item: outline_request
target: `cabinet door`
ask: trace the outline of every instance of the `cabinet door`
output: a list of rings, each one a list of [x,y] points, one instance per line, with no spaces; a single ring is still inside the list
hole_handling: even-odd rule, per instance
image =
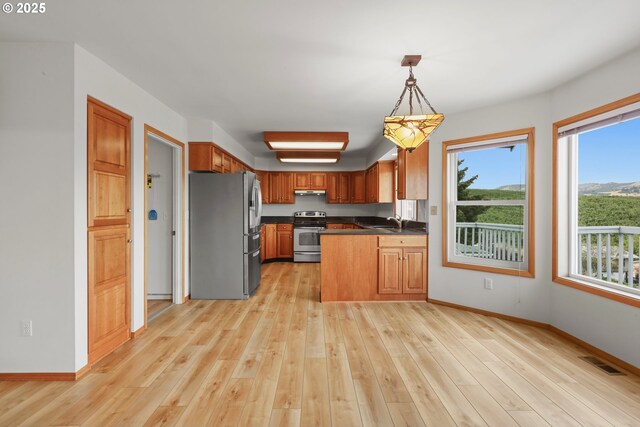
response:
[[[280,173],[269,172],[269,202],[273,204],[281,203],[280,198],[281,200],[280,191],[280,184],[281,178]]]
[[[265,225],[262,225],[260,229],[260,258],[261,262],[264,262],[266,258],[266,229]]]
[[[211,159],[212,161],[211,153],[213,150],[212,144],[208,143],[191,142],[189,145],[189,170],[194,171],[208,171],[212,170],[212,166]]]
[[[223,153],[219,150],[214,147],[212,147],[211,151],[211,155],[212,169],[217,172],[223,172]]]
[[[272,259],[277,257],[277,245],[276,228],[276,224],[267,224],[265,227],[266,232],[265,239],[265,244],[266,248],[265,255],[265,259]]]
[[[406,248],[402,250],[402,287],[403,293],[426,293],[427,281],[427,253],[426,248]]]
[[[352,173],[351,178],[351,191],[350,195],[351,203],[366,203],[366,186],[365,188],[366,180],[366,171],[358,171]]]
[[[328,203],[339,203],[339,175],[335,173],[328,173],[327,176],[327,185],[326,194]]]
[[[307,190],[310,189],[310,174],[308,173],[303,173],[297,172],[295,173],[294,174],[294,188],[297,189]]]
[[[294,189],[294,173],[288,172],[279,173],[281,177],[280,180],[280,203],[284,203],[293,204],[295,200]]]
[[[402,293],[402,249],[398,248],[379,248],[378,275],[378,294],[398,294]]]
[[[326,189],[327,187],[327,181],[326,183],[327,174],[325,173],[310,173],[309,176],[310,185],[310,189],[315,190],[319,190]]]
[[[223,165],[223,173],[230,173],[231,171],[231,157],[224,153],[222,153]]]
[[[262,201],[264,205],[270,203],[269,194],[269,172],[265,171],[256,171],[256,176],[260,183],[262,195]]]
[[[397,198],[400,200],[406,199],[406,172],[407,174],[406,162],[407,150],[399,148],[397,150],[397,165],[396,176]]]
[[[327,224],[327,229],[344,229],[344,225],[342,224]]]
[[[342,204],[350,203],[350,181],[351,173],[340,173],[339,180],[339,203],[344,203]]]
[[[293,232],[289,230],[284,231],[279,229],[277,232],[277,258],[293,258]]]
[[[378,166],[377,164],[372,167],[370,173],[371,173],[371,177],[370,179],[371,183],[370,192],[371,190],[370,200],[373,204],[378,202]]]

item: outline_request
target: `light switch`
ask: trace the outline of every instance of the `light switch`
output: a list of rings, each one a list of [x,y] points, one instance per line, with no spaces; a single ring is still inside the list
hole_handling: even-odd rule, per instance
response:
[[[437,205],[435,206],[431,206],[430,209],[430,215],[435,216],[436,216],[438,211],[437,206]]]

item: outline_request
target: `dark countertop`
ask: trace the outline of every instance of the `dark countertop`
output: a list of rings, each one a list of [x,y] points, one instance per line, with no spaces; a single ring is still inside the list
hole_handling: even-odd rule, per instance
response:
[[[320,232],[321,235],[428,235],[428,232],[423,229],[422,230],[414,228],[404,228],[400,230],[396,229],[365,228],[363,229],[328,229]]]
[[[336,230],[327,230],[320,233],[323,234],[360,234],[364,235],[387,234],[428,234],[425,228],[425,224],[420,222],[409,221],[401,231],[375,228]],[[355,224],[364,227],[369,227],[377,225],[391,225],[395,226],[394,222],[381,217],[365,216],[351,217],[353,216],[327,216],[327,224]],[[289,224],[293,223],[293,216],[263,216],[261,224]]]

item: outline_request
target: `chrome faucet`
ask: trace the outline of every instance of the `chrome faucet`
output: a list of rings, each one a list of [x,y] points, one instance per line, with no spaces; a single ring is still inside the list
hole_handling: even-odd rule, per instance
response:
[[[399,229],[402,229],[403,227],[402,217],[399,215],[397,214],[392,217],[388,217],[387,220],[391,220],[395,221],[398,226]]]

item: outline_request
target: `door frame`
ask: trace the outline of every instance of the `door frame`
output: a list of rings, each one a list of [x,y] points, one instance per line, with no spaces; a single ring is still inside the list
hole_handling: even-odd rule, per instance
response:
[[[144,128],[144,328],[147,328],[148,256],[148,234],[147,225],[148,199],[147,190],[148,160],[148,153],[149,135],[160,140],[170,146],[173,152],[173,207],[175,230],[176,234],[173,240],[173,287],[172,291],[174,304],[181,304],[188,299],[185,289],[185,176],[185,144],[161,131],[145,123]]]

